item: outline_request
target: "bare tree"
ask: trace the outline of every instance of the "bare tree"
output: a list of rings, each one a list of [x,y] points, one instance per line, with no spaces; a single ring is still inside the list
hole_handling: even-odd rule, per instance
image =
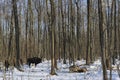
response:
[[[90,62],[90,56],[89,58],[90,50],[90,6],[91,0],[87,0],[87,15],[88,13],[87,18],[87,43],[86,56],[86,64],[89,64]]]
[[[16,0],[12,0],[13,8],[14,17],[15,27],[15,35],[16,49],[16,65],[15,65],[19,70],[20,66],[19,62],[20,58],[20,53],[19,40],[19,24],[18,20],[17,7],[17,1]]]
[[[0,58],[2,55],[2,29],[1,22],[1,18],[0,21],[0,49],[1,47],[0,54]],[[0,15],[0,17],[1,17],[1,16]]]
[[[55,7],[54,0],[50,0],[51,10],[51,38],[52,48],[51,61],[51,75],[55,75],[56,74],[55,71]]]
[[[81,30],[80,32],[82,22],[81,21],[81,16],[80,12],[81,6],[81,0],[77,0],[76,2],[77,12],[77,26],[76,24],[77,28],[76,26],[77,32],[77,37],[76,41],[77,39],[76,43],[76,47],[77,45],[76,50],[77,50],[76,53],[77,51],[77,56],[78,58],[76,59],[80,60],[80,54],[82,49],[81,48],[81,43],[80,45],[81,39],[80,40],[81,36]],[[80,8],[79,5],[79,1],[80,3]]]
[[[114,66],[115,64],[115,59],[117,55],[117,31],[116,18],[116,0],[113,1],[114,9],[114,48],[113,61]]]
[[[101,59],[103,72],[103,80],[108,80],[107,75],[106,67],[105,60],[104,50],[104,46],[103,41],[104,43],[103,39],[104,41],[104,36],[103,23],[104,20],[102,6],[102,0],[98,0],[98,5],[99,19],[99,29],[100,41],[101,55]]]

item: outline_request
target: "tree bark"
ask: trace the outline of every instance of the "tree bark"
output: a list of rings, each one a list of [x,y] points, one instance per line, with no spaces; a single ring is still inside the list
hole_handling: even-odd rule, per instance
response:
[[[19,62],[20,58],[20,52],[19,39],[19,24],[18,20],[17,7],[17,1],[16,0],[12,0],[13,8],[14,17],[15,27],[15,35],[16,49],[16,66],[15,64],[16,68],[20,69],[19,68],[20,66]]]
[[[101,55],[101,60],[103,72],[103,80],[108,80],[106,68],[105,59],[104,50],[104,46],[103,41],[104,43],[103,39],[104,41],[104,34],[103,25],[104,21],[103,23],[104,20],[102,8],[102,0],[98,0],[98,5],[99,19],[99,31],[100,41]]]
[[[55,9],[54,0],[50,0],[51,10],[51,38],[52,48],[51,61],[51,73],[49,74],[53,75],[56,75],[55,68]]]

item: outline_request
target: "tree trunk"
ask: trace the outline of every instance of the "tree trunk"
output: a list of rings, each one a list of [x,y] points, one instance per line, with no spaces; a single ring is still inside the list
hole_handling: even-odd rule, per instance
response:
[[[55,9],[54,0],[50,0],[51,10],[51,42],[52,40],[51,44],[52,42],[51,46],[52,44],[52,48],[51,61],[51,73],[49,74],[54,75],[56,75],[55,70]]]
[[[116,18],[116,0],[113,1],[114,9],[114,51],[112,59],[113,57],[113,65],[115,65],[115,59],[117,55],[117,31]]]
[[[99,19],[99,31],[100,41],[101,55],[101,60],[103,72],[103,80],[108,80],[106,68],[105,59],[104,50],[104,46],[103,41],[104,43],[103,39],[104,41],[104,32],[103,27],[104,21],[103,23],[104,20],[102,8],[102,0],[98,0],[98,5]]]
[[[17,7],[17,1],[16,0],[12,0],[13,8],[14,17],[15,27],[15,35],[16,49],[16,66],[15,64],[16,68],[20,69],[19,68],[20,66],[19,62],[20,58],[20,53],[19,40],[19,24],[18,20]]]
[[[91,0],[87,0],[87,43],[86,56],[86,64],[89,64],[90,62],[90,54],[89,56],[90,52],[90,4]]]

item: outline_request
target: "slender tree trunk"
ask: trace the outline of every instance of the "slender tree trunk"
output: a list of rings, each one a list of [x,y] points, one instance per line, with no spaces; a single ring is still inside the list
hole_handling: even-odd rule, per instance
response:
[[[15,65],[19,70],[20,65],[19,62],[20,56],[20,52],[19,39],[19,24],[18,20],[17,7],[17,1],[16,0],[12,0],[13,8],[14,17],[15,27],[15,35],[16,49],[16,65]]]
[[[102,21],[104,21],[103,17],[104,19],[103,15],[102,6],[102,0],[98,0],[98,5],[99,19],[99,29],[100,41],[101,55],[101,60],[103,72],[103,80],[108,80],[106,68],[105,61],[104,48],[104,43],[103,45],[104,40],[103,42],[104,38],[104,33],[103,26],[104,22]]]
[[[51,61],[51,75],[55,75],[56,74],[55,71],[55,9],[54,0],[50,0],[51,10],[51,44],[52,42],[51,46],[52,44],[52,48]]]
[[[92,0],[87,0],[87,43],[86,56],[86,64],[89,64],[90,62],[89,53],[90,55],[90,1]]]
[[[1,22],[2,24],[1,19],[1,15],[0,17],[0,57],[2,57],[2,46],[3,48],[2,43],[2,33],[3,35],[2,31],[3,33],[2,29],[2,25]],[[0,11],[0,13],[1,13],[1,12]]]
[[[26,60],[28,57],[28,8],[27,10],[25,22],[25,32],[26,30],[25,35],[26,43],[25,44],[25,48]]]
[[[59,55],[59,62],[61,59],[61,13],[60,15],[61,9],[58,7],[58,19],[59,17],[58,22],[58,34],[59,38],[58,36],[59,40],[59,53],[58,51]],[[58,6],[60,6],[61,8],[61,0],[58,0]]]
[[[119,52],[119,61],[120,59],[120,22],[119,24],[120,20],[120,1],[118,0],[118,37],[119,35],[118,39],[118,43],[119,47],[118,46]]]
[[[111,24],[110,24],[110,5],[109,5],[109,0],[107,0],[107,6],[109,7],[107,9],[108,9],[108,14],[107,14],[107,42],[108,44],[107,44],[107,47],[108,49],[107,49],[107,54],[108,54],[107,59],[106,59],[106,66],[107,66],[107,69],[110,69],[110,80],[112,80],[112,65],[111,65],[111,58],[112,56],[111,56],[111,50],[110,50],[110,47],[111,47],[111,37],[110,36],[111,36],[111,28],[110,27],[112,27],[112,25],[111,24],[113,23],[111,22]],[[112,10],[112,9],[111,10]],[[111,15],[112,16],[112,15]],[[111,18],[112,18],[112,17]]]
[[[66,39],[65,30],[65,21],[64,17],[65,15],[63,11],[63,4],[61,0],[60,4],[61,2],[61,12],[62,24],[62,32],[63,44],[63,63],[66,64],[66,40],[65,37]]]
[[[76,29],[77,33],[77,43],[76,41],[77,48],[76,46],[77,50],[77,59],[80,60],[80,54],[82,49],[81,48],[81,44],[80,46],[81,38],[80,40],[81,36],[81,31],[80,33],[81,25],[81,16],[79,8],[79,0],[77,0],[76,4],[77,10],[77,29],[76,27],[77,31]],[[80,0],[80,4],[81,6],[81,2]]]
[[[116,0],[113,1],[114,7],[114,48],[113,61],[114,66],[115,64],[115,59],[117,55],[117,31],[116,18]]]

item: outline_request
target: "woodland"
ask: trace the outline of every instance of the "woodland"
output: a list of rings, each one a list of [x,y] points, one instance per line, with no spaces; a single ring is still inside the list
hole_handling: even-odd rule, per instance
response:
[[[52,75],[56,75],[56,73],[55,69],[59,69],[57,67],[57,60],[61,60],[62,59],[64,64],[66,64],[68,59],[69,60],[69,64],[75,65],[75,61],[83,59],[87,61],[86,62],[85,65],[89,65],[91,64],[98,59],[100,59],[102,64],[103,74],[103,80],[108,80],[107,74],[107,70],[113,71],[112,70],[112,65],[116,65],[116,59],[120,60],[120,0],[0,0],[0,62],[4,62],[6,59],[12,67],[14,64],[14,66],[19,69],[22,61],[25,64],[28,58],[37,57],[41,58],[42,60],[46,59],[47,60],[51,60],[51,70],[50,74]],[[120,64],[117,65],[120,66]]]

